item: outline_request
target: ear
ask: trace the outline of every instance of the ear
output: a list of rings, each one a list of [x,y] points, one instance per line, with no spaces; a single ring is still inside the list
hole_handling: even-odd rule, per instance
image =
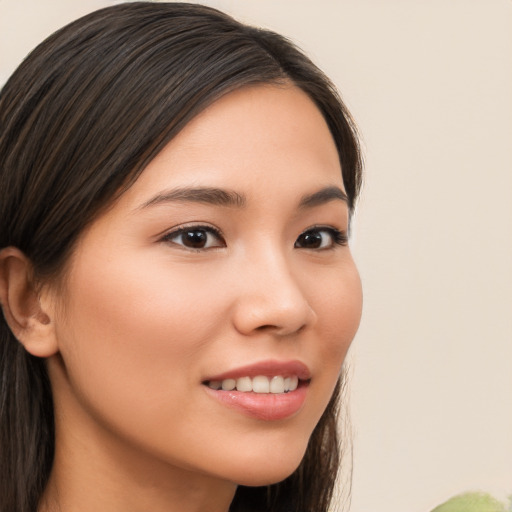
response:
[[[33,279],[33,268],[29,259],[18,249],[14,247],[8,247],[0,251],[0,301],[6,321],[14,335],[24,346],[29,353],[38,357],[49,357],[57,352],[57,343],[54,326],[50,312],[46,311]]]

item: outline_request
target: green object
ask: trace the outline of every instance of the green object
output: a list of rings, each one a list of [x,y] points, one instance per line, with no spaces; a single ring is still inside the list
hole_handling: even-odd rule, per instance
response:
[[[472,493],[466,493],[453,497],[446,502],[432,510],[432,512],[508,512],[507,506],[490,495],[485,493],[474,492]]]

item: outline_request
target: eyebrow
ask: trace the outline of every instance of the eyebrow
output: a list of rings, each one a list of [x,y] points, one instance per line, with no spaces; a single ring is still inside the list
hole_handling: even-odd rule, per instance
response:
[[[183,202],[194,202],[220,206],[241,208],[245,206],[246,202],[246,197],[232,190],[223,189],[212,187],[185,187],[183,188],[178,188],[158,194],[146,202],[142,204],[141,208],[145,208],[158,204],[178,201]]]
[[[181,187],[160,193],[144,203],[140,207],[141,209],[160,204],[171,202],[192,202],[208,204],[218,206],[241,208],[246,206],[247,201],[244,195],[232,190],[212,187]],[[345,192],[337,186],[327,186],[313,193],[302,196],[299,202],[299,209],[312,208],[329,202],[335,200],[339,200],[348,203],[348,198]]]
[[[316,207],[334,200],[340,200],[348,204],[348,198],[345,192],[340,188],[336,186],[327,186],[314,193],[305,195],[302,197],[299,203],[299,207],[300,209]]]

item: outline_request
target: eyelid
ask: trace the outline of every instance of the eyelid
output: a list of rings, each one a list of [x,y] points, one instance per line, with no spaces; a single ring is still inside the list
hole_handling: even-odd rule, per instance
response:
[[[209,224],[195,223],[191,223],[189,224],[184,224],[176,226],[167,231],[164,235],[160,237],[158,241],[160,242],[172,244],[178,247],[194,252],[198,252],[221,248],[227,246],[221,230]],[[188,231],[195,231],[193,230],[204,231],[212,234],[223,243],[212,247],[196,248],[188,247],[183,244],[176,243],[173,239]]]

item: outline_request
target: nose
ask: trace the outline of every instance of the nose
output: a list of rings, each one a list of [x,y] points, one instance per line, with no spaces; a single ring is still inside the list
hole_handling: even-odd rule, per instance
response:
[[[245,262],[244,271],[238,275],[246,276],[238,284],[238,292],[233,319],[235,327],[241,334],[250,335],[264,331],[279,336],[285,336],[292,335],[316,323],[317,316],[307,299],[306,295],[300,285],[298,277],[292,270],[283,257],[269,257],[253,258],[251,262]]]

